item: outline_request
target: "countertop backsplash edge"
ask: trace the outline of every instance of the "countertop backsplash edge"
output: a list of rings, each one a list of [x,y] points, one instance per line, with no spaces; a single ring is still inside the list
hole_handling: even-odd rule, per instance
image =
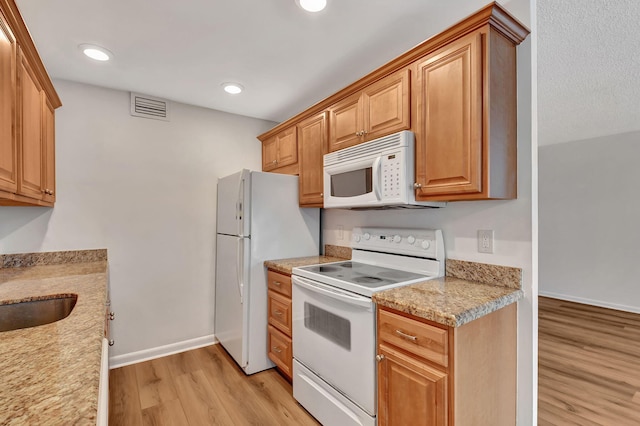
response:
[[[87,250],[78,250],[62,251],[46,252],[26,253],[0,254],[0,269],[5,268],[16,268],[46,265],[51,265],[103,261],[107,261],[107,249],[91,249]]]

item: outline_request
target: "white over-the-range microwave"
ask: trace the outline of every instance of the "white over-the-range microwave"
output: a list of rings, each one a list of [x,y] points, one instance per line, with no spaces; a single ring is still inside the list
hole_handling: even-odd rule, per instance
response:
[[[403,131],[324,155],[323,181],[324,197],[324,208],[401,208],[444,207],[446,202],[422,202],[415,199],[414,181],[415,164],[414,166],[415,151],[414,134],[409,131]]]

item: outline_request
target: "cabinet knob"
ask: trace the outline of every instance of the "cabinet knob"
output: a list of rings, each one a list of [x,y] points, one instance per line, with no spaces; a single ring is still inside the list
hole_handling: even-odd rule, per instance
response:
[[[115,314],[114,312],[110,312],[109,314],[109,318],[110,320],[114,320],[115,318]]]
[[[108,344],[110,345],[108,346],[113,346],[115,342],[113,341],[115,340],[109,340]]]
[[[376,355],[376,360],[379,362],[383,361],[385,357],[384,356],[383,354],[380,354]]]
[[[275,347],[275,345],[272,349],[273,351],[277,353],[281,353],[282,351],[279,347]]]
[[[273,164],[277,164],[277,160],[273,160],[272,163]]]
[[[366,135],[369,133],[367,131],[363,130],[362,133],[362,135]]]
[[[323,197],[325,195],[322,193],[320,193],[320,197]]]
[[[413,184],[413,188],[415,189],[419,189],[422,188],[422,184],[416,182],[416,183]]]

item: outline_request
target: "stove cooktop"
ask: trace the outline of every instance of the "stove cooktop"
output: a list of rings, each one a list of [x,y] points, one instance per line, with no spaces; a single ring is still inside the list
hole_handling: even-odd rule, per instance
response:
[[[343,262],[315,265],[298,268],[311,274],[316,275],[316,279],[323,280],[340,281],[345,282],[369,289],[373,291],[395,285],[410,282],[432,278],[426,275],[363,263],[351,261],[345,261]]]

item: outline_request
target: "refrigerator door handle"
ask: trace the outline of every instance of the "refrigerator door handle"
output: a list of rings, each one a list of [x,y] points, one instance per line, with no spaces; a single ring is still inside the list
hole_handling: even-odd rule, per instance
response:
[[[236,264],[237,278],[237,282],[240,298],[240,304],[243,304],[243,287],[244,285],[243,280],[244,259],[243,239],[238,237],[237,242],[237,249]]]
[[[237,231],[238,229],[237,235],[244,236],[243,221],[244,186],[245,173],[243,169],[240,175],[240,178],[238,184],[237,198],[236,207],[236,211]]]

